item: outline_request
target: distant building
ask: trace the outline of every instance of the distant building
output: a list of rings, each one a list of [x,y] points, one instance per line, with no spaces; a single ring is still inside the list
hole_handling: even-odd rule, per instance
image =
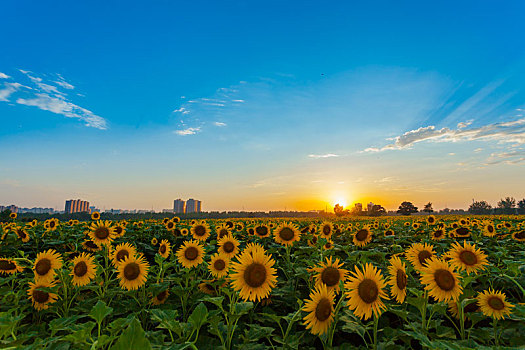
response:
[[[76,199],[78,200],[67,200],[65,203],[65,213],[69,213],[69,214],[73,213],[88,212],[90,211],[89,202],[80,200],[81,199]]]
[[[360,212],[360,210],[361,212],[363,208],[362,203],[355,203],[355,210]]]
[[[196,200],[195,200],[191,198],[186,201],[186,208],[185,212],[188,213],[196,213],[197,211]]]
[[[369,213],[372,209],[374,205],[374,204],[375,203],[371,202],[367,204],[367,211],[369,211]]]
[[[185,213],[186,211],[186,204],[184,200],[180,199],[175,199],[177,200],[174,200],[173,212],[176,213]]]
[[[201,209],[202,201],[198,200],[196,200],[196,212],[199,213],[200,213],[202,208]]]
[[[19,208],[19,213],[23,213],[40,214],[52,214],[55,212],[53,208],[46,208],[34,207],[32,208]]]
[[[11,206],[0,206],[0,212],[2,211],[9,210],[13,213],[18,213],[19,208],[18,207],[14,205],[9,205]]]

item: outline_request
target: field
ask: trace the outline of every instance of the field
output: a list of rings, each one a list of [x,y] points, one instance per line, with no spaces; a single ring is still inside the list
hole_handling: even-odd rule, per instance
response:
[[[181,349],[281,349],[364,348],[399,349],[411,348],[450,349],[518,348],[525,345],[525,216],[425,216],[376,218],[187,220],[172,217],[161,220],[109,222],[95,213],[90,222],[48,220],[44,222],[26,222],[14,216],[2,224],[0,250],[0,348],[22,349],[141,349],[158,348]]]

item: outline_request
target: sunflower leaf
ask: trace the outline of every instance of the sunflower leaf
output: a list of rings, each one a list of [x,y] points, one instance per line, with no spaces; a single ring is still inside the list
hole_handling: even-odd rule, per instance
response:
[[[90,317],[93,318],[99,325],[103,320],[103,319],[112,313],[113,309],[113,308],[107,306],[103,301],[99,300],[95,306],[94,306],[89,314]]]
[[[143,329],[140,324],[136,318],[134,318],[127,328],[122,333],[117,341],[114,346],[111,347],[111,350],[120,350],[139,349],[144,350],[152,348],[150,343],[146,337]]]

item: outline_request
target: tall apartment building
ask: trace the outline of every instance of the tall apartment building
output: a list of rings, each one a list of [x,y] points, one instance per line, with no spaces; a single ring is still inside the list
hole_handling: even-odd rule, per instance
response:
[[[367,204],[367,210],[370,212],[372,209],[374,205],[374,204],[375,203],[371,202]]]
[[[363,208],[362,203],[355,203],[355,207],[356,211],[360,211],[358,212],[362,211]]]
[[[185,201],[181,199],[178,199],[174,200],[173,212],[176,213],[185,213],[186,205]]]
[[[89,202],[80,200],[81,199],[76,199],[78,200],[67,200],[65,203],[65,213],[89,212]]]
[[[186,213],[200,213],[202,208],[202,201],[189,198],[186,202]]]

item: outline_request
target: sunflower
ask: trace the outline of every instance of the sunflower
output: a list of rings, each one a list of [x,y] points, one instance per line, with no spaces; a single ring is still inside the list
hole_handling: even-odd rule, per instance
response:
[[[110,258],[112,262],[113,265],[117,268],[119,263],[123,262],[126,257],[135,256],[137,252],[135,247],[129,243],[125,242],[118,245],[110,250]]]
[[[274,229],[273,233],[275,241],[280,244],[288,246],[289,245],[293,245],[294,242],[300,240],[301,234],[295,225],[290,223],[282,223]]]
[[[251,227],[247,229],[248,234],[251,235],[255,235],[255,229]]]
[[[56,269],[60,269],[62,266],[62,259],[59,253],[57,253],[53,248],[48,250],[37,254],[34,264],[33,270],[34,270],[35,281],[42,283],[50,283],[54,278]]]
[[[263,224],[258,224],[260,225],[255,226],[254,230],[256,235],[262,238],[264,237],[268,237],[270,234],[270,229],[267,225]]]
[[[189,230],[187,228],[183,228],[182,230],[181,228],[181,233],[183,236],[187,236],[189,234]]]
[[[168,240],[164,239],[163,239],[160,244],[159,246],[158,253],[164,258],[168,258],[169,255],[171,250],[171,245]]]
[[[307,241],[309,242],[307,242],[309,246],[314,247],[316,246],[319,240],[317,235],[313,235],[313,237],[312,238]]]
[[[424,267],[428,260],[435,256],[434,249],[432,245],[425,243],[424,244],[420,243],[414,243],[410,248],[406,250],[405,255],[406,259],[412,264],[417,271],[421,271]]]
[[[371,240],[372,239],[371,232],[368,227],[362,227],[364,228],[358,230],[353,236],[353,242],[356,246],[361,247],[363,247],[367,245]]]
[[[18,227],[15,230],[15,232],[20,240],[25,243],[29,241],[30,237],[25,229]]]
[[[490,237],[494,237],[497,233],[493,223],[492,222],[488,222],[484,224],[483,233],[485,236]]]
[[[96,267],[95,258],[91,255],[87,253],[82,253],[82,254],[74,258],[72,262],[73,264],[71,272],[72,280],[73,285],[78,286],[83,286],[88,284],[96,275]]]
[[[271,257],[265,254],[265,249],[258,245],[254,245],[247,251],[243,251],[237,258],[238,262],[231,262],[233,271],[230,276],[231,284],[234,290],[239,291],[242,299],[252,301],[258,301],[268,296],[271,290],[276,284],[277,279],[276,270],[273,266],[275,262]]]
[[[328,329],[333,321],[334,315],[334,294],[333,290],[327,289],[326,285],[322,284],[316,286],[314,290],[310,293],[309,300],[306,301],[302,310],[309,313],[304,318],[306,328],[309,329],[312,334],[317,335],[321,335],[327,332]]]
[[[213,275],[218,278],[221,278],[227,276],[228,272],[230,259],[224,255],[220,254],[216,254],[211,257],[211,260],[208,266],[208,268]]]
[[[219,245],[218,251],[226,256],[231,259],[232,258],[239,252],[238,245],[239,247],[239,241],[236,239],[230,234],[230,235],[226,236],[222,238],[218,241],[218,247]]]
[[[213,296],[216,296],[220,287],[216,285],[217,280],[205,280],[199,284],[198,287],[203,293]],[[221,285],[225,287],[225,284]]]
[[[433,240],[440,240],[444,238],[445,236],[444,230],[440,228],[439,228],[435,230],[431,233],[431,235]]]
[[[139,288],[144,285],[147,279],[149,265],[143,256],[136,257],[134,256],[127,256],[118,266],[118,275],[120,282],[120,286],[128,290],[134,290]]]
[[[17,218],[17,213],[10,213],[9,216],[10,218],[15,219]]]
[[[164,290],[158,294],[150,300],[151,304],[156,305],[160,305],[165,303],[169,295],[169,291],[168,290]]]
[[[28,227],[31,228],[35,227],[38,223],[39,222],[35,219],[33,220],[28,223],[27,224]]]
[[[471,234],[470,230],[466,227],[458,227],[460,228],[456,228],[453,232],[453,234],[455,237],[466,238],[464,237],[469,237]]]
[[[177,256],[178,260],[185,268],[189,268],[197,266],[203,262],[204,248],[200,245],[198,241],[191,240],[183,243],[177,252]]]
[[[173,221],[175,223],[180,223],[181,219],[179,217],[175,216],[170,220]]]
[[[83,248],[89,251],[93,252],[100,251],[102,248],[94,242],[91,240],[87,240],[82,243]]]
[[[330,238],[333,232],[334,228],[333,224],[329,222],[323,222],[320,228],[320,233],[321,237],[328,239]]]
[[[323,249],[326,250],[328,250],[333,248],[333,242],[330,240],[329,240],[323,245]]]
[[[0,258],[0,275],[3,274],[7,275],[10,274],[14,274],[18,272],[22,272],[23,271],[23,267],[19,266],[16,261],[11,259],[5,258]]]
[[[421,283],[425,285],[425,290],[429,290],[429,295],[439,302],[452,300],[457,301],[462,292],[462,287],[460,283],[459,276],[447,262],[441,259],[433,257],[426,262],[426,267],[422,268]]]
[[[176,223],[168,219],[168,221],[164,223],[165,226],[168,231],[173,231],[176,227]]]
[[[113,227],[114,229],[114,237],[116,238],[124,236],[124,235],[126,231],[126,227],[122,223],[118,223]]]
[[[512,233],[512,238],[517,241],[522,242],[524,242],[525,240],[525,230],[520,230],[522,231],[516,231]]]
[[[151,240],[151,245],[156,246],[158,243],[158,239],[155,237],[154,236]]]
[[[46,220],[44,223],[44,227],[48,232],[50,231],[54,231],[58,228],[59,224],[59,220],[55,218],[53,218]]]
[[[98,245],[107,245],[111,243],[114,238],[114,228],[112,228],[109,221],[97,221],[92,223],[90,227],[89,236],[93,242],[94,242]]]
[[[369,263],[367,263],[363,271],[359,270],[357,266],[348,281],[345,285],[349,308],[353,311],[355,315],[365,320],[371,318],[373,313],[376,318],[380,316],[382,312],[386,309],[386,305],[382,302],[381,298],[388,299],[388,298],[384,289],[386,284],[379,270]]]
[[[484,315],[492,317],[496,319],[503,319],[507,315],[511,315],[511,309],[515,306],[510,303],[506,301],[506,295],[502,292],[490,289],[482,292],[478,294],[477,298],[477,303],[481,310]]]
[[[386,231],[385,229],[384,236],[394,236],[395,233],[394,230],[390,229],[387,229]]]
[[[471,302],[465,306],[463,310],[464,316],[465,319],[469,318],[468,314],[475,312],[480,311],[480,310],[476,302],[474,301],[475,302]],[[458,306],[458,302],[456,302],[452,300],[451,300],[449,301],[448,302],[448,309],[454,318],[459,319],[459,315],[460,313]]]
[[[231,228],[225,225],[220,225],[215,228],[217,237],[217,239],[219,239],[231,233]]]
[[[405,262],[404,264],[399,257],[394,256],[390,260],[390,265],[388,269],[390,276],[388,283],[391,287],[390,294],[395,298],[398,303],[402,303],[405,299],[406,295],[407,279]]]
[[[96,211],[91,214],[91,219],[94,220],[100,220],[100,216],[101,217],[99,212]]]
[[[434,215],[431,215],[426,218],[426,222],[430,225],[432,225],[436,223],[436,219]]]
[[[343,263],[337,258],[332,263],[332,257],[326,259],[326,263],[321,263],[319,267],[315,267],[308,270],[310,272],[316,272],[315,278],[317,286],[321,285],[325,285],[329,291],[335,291],[335,293],[338,293],[340,289],[339,286],[339,282],[341,281],[345,282],[347,278],[348,270],[342,269]]]
[[[208,224],[203,220],[202,221],[194,223],[191,228],[191,232],[193,236],[194,239],[196,239],[200,241],[206,241],[210,234],[210,229]]]
[[[29,281],[29,288],[27,292],[29,298],[32,302],[32,304],[36,310],[40,311],[49,308],[49,304],[54,303],[58,298],[57,294],[41,290],[41,288],[51,288],[55,286],[56,282],[46,283],[41,281],[33,283]]]
[[[480,249],[476,249],[475,245],[472,245],[464,241],[463,246],[458,243],[454,243],[450,251],[446,254],[451,260],[451,265],[455,267],[459,270],[466,270],[467,274],[469,274],[472,272],[476,273],[480,270],[483,270],[488,263],[487,259],[487,255],[483,253]]]

